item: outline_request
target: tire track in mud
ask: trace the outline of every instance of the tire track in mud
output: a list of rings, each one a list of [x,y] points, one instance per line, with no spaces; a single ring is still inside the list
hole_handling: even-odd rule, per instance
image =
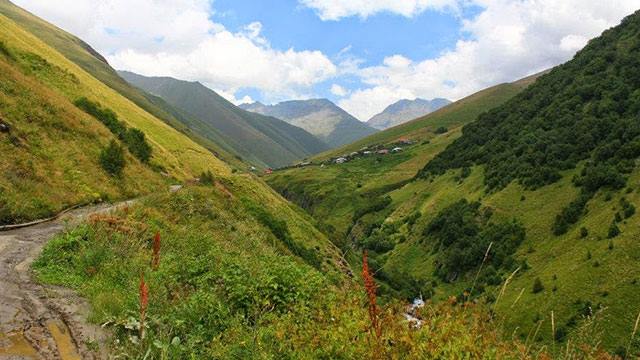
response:
[[[31,265],[47,242],[66,228],[78,224],[90,215],[109,212],[133,204],[133,200],[112,205],[101,205],[72,210],[53,220],[26,227],[0,232],[0,359],[56,359],[65,360],[88,359],[101,359],[106,357],[104,346],[107,337],[100,327],[86,322],[89,307],[85,300],[76,295],[73,291],[60,287],[41,285],[34,281],[30,269]]]

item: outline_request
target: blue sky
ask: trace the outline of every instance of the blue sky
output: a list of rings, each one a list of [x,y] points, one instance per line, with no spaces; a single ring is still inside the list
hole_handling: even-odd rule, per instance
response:
[[[170,76],[181,79],[201,82],[236,104],[255,100],[270,103],[293,99],[327,97],[364,122],[397,100],[441,97],[456,100],[498,83],[513,81],[567,61],[591,39],[640,7],[638,0],[450,0],[100,0],[13,0],[19,5],[85,40],[105,56],[113,67],[150,76]]]
[[[362,66],[373,66],[379,64],[390,54],[401,54],[409,59],[416,60],[436,57],[445,50],[454,49],[458,40],[468,35],[462,32],[462,18],[471,18],[479,13],[480,7],[465,8],[462,16],[452,12],[426,11],[412,18],[389,12],[379,13],[365,19],[358,17],[351,17],[337,21],[322,21],[312,9],[302,6],[296,0],[265,1],[257,2],[253,0],[216,0],[212,20],[223,25],[234,32],[241,31],[248,23],[259,22],[263,25],[262,34],[270,43],[272,47],[280,49],[319,50],[333,58],[339,58],[344,55],[353,56],[361,61]],[[338,103],[340,98],[329,91],[334,82],[352,92],[362,85],[356,76],[346,76],[341,79],[320,83],[315,86],[314,95],[328,98]],[[264,100],[258,89],[241,89],[238,93],[239,98],[247,95],[256,100]]]

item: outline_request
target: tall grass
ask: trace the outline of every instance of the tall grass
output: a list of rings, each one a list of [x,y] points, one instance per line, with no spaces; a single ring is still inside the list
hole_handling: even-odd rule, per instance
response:
[[[160,257],[161,241],[160,234],[161,233],[157,232],[156,233],[153,240],[153,247],[152,264],[152,268],[155,272],[158,269],[160,261]]]

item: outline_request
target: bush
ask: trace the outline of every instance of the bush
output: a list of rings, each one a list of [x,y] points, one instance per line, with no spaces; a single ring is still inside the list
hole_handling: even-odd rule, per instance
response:
[[[200,183],[204,185],[213,185],[215,181],[215,179],[213,173],[209,170],[208,170],[200,174],[199,180],[200,178]]]
[[[627,219],[631,217],[635,214],[636,210],[635,206],[629,202],[626,198],[625,199],[624,197],[620,199],[620,203],[622,207],[623,211],[624,218]]]
[[[583,226],[580,230],[580,237],[582,238],[586,238],[589,234],[588,229],[584,227]]]
[[[609,239],[617,237],[620,233],[620,230],[615,221],[613,221],[610,226],[608,232],[608,237]]]
[[[0,41],[0,54],[1,54],[8,58],[12,60],[15,60],[15,58],[12,52],[11,52],[3,41]]]
[[[124,154],[122,149],[115,140],[112,140],[106,148],[101,151],[99,160],[102,167],[106,172],[113,176],[120,176],[125,166],[125,161]]]
[[[441,126],[434,130],[434,133],[437,134],[443,134],[448,132],[448,129],[445,127]]]
[[[119,120],[116,113],[109,109],[102,107],[99,103],[91,101],[85,97],[81,97],[74,102],[76,106],[101,122],[126,145],[130,153],[144,163],[148,162],[152,153],[152,149],[146,139],[145,135],[141,130],[133,128],[128,129],[125,123]]]
[[[84,111],[98,120],[102,123],[115,135],[121,140],[125,137],[126,128],[125,124],[118,120],[116,113],[109,109],[103,109],[99,103],[93,102],[85,97],[82,97],[77,100],[74,103],[77,107]]]
[[[534,281],[532,289],[532,292],[535,294],[542,292],[544,289],[544,287],[540,278],[536,278]]]
[[[557,215],[553,227],[553,233],[556,235],[561,235],[566,233],[571,225],[576,223],[584,212],[587,202],[593,197],[593,193],[582,191],[578,198],[574,200]]]
[[[134,128],[126,130],[126,134],[123,140],[132,155],[139,159],[142,163],[147,163],[151,157],[152,149],[146,140],[145,135],[142,131]]]

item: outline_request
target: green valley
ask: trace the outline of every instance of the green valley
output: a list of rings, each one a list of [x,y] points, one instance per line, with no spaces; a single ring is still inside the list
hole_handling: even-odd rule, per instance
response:
[[[640,220],[640,9],[583,46],[581,31],[562,28],[558,47],[574,58],[536,53],[536,61],[505,62],[505,72],[470,73],[467,85],[455,81],[485,44],[471,36],[493,6],[505,6],[515,13],[532,5],[526,1],[470,8],[471,3],[460,4],[458,35],[453,49],[421,62],[404,55],[383,56],[373,47],[390,41],[401,50],[400,33],[444,9],[374,8],[324,9],[320,3],[272,4],[244,14],[241,5],[194,1],[177,6],[172,2],[90,3],[91,14],[69,26],[58,5],[20,3],[60,28],[5,0],[0,2],[0,242],[0,359],[48,359],[631,359],[640,357]],[[295,35],[331,48],[330,55],[302,47],[290,37],[271,42],[269,37],[294,31],[256,15],[267,10],[277,15],[285,7],[292,23],[306,21]],[[368,44],[342,45],[341,26],[359,26],[357,34],[391,15],[394,30]],[[533,55],[519,48],[497,55],[497,46],[486,53],[503,58]],[[100,51],[61,28],[88,33]],[[387,108],[373,120],[380,132],[341,109],[363,118]],[[531,64],[544,64],[514,77],[506,70]],[[464,58],[455,76],[437,69]],[[155,76],[140,76],[129,61],[139,62]],[[435,52],[436,41],[429,46],[416,42],[415,51]],[[531,24],[544,30],[539,40],[545,42],[550,21]],[[81,14],[86,3],[79,0],[73,10]],[[438,109],[408,122],[410,115]],[[496,83],[528,75],[514,82]]]
[[[533,337],[540,343],[575,341],[586,336],[597,336],[608,350],[623,355],[638,345],[629,343],[640,304],[634,298],[638,283],[635,208],[639,205],[636,142],[637,113],[635,96],[637,56],[640,14],[633,14],[620,25],[592,41],[573,60],[546,73],[521,82],[489,89],[411,122],[379,133],[348,146],[318,156],[311,166],[280,171],[266,179],[271,186],[321,220],[321,228],[355,265],[361,248],[369,249],[377,276],[387,294],[410,299],[420,295],[441,301],[449,297],[474,298],[491,304],[508,331],[524,341]],[[397,147],[403,150],[382,155],[377,151]],[[555,331],[537,332],[552,323]],[[585,335],[583,325],[588,323],[593,334]],[[340,155],[347,160],[343,164],[334,163]]]

